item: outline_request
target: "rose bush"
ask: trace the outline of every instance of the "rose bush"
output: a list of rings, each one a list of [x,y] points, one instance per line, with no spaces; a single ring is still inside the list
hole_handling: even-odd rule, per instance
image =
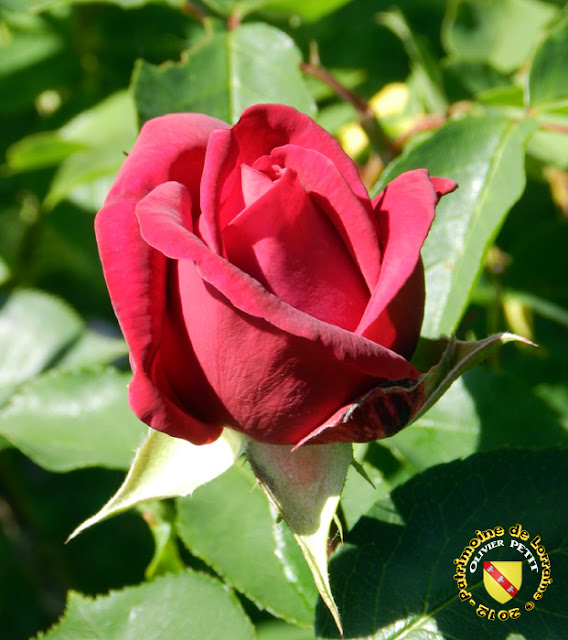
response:
[[[133,378],[129,388],[130,405],[139,418],[154,428],[201,445],[216,440],[225,425],[261,442],[283,444],[373,440],[385,434],[384,418],[341,421],[349,406],[372,389],[399,381],[415,381],[420,373],[408,362],[418,339],[424,308],[424,276],[419,252],[431,224],[439,197],[456,187],[448,178],[430,178],[424,169],[402,174],[371,202],[353,164],[334,138],[307,116],[282,105],[260,105],[247,109],[234,127],[202,114],[172,114],[146,122],[96,220],[97,241],[112,302],[129,347]]]

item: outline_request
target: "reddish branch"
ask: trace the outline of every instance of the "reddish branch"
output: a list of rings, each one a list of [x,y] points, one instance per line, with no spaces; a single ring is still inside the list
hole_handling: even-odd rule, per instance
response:
[[[397,153],[391,141],[382,128],[377,119],[376,115],[368,101],[348,89],[343,85],[326,69],[318,64],[305,62],[301,62],[300,67],[303,72],[319,80],[328,86],[343,100],[353,106],[358,115],[359,122],[370,140],[371,144],[380,155],[385,164]]]

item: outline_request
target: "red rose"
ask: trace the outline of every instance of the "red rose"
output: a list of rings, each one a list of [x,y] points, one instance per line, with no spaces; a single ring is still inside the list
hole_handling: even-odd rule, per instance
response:
[[[402,174],[371,202],[354,166],[334,138],[305,115],[282,105],[259,105],[246,110],[235,127],[201,114],[173,114],[151,120],[144,126],[96,220],[96,231],[104,272],[117,316],[130,349],[133,378],[129,388],[130,406],[139,418],[154,428],[201,445],[216,440],[225,425],[261,442],[280,444],[344,441],[368,441],[383,435],[380,425],[349,423],[349,428],[334,428],[337,420],[356,399],[377,386],[419,377],[407,360],[415,348],[423,316],[424,282],[420,250],[429,229],[439,197],[455,188],[453,181],[429,177],[425,169]]]

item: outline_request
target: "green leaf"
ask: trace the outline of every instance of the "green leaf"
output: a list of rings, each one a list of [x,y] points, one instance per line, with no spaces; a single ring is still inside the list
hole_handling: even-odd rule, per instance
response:
[[[264,12],[281,18],[286,17],[298,17],[304,21],[309,22],[316,21],[350,3],[353,0],[266,0],[264,8]]]
[[[529,103],[531,107],[540,111],[552,108],[560,101],[565,104],[568,100],[568,21],[565,20],[553,30],[539,47],[533,59],[529,76]]]
[[[133,78],[133,89],[140,122],[161,115],[173,112],[201,112],[231,123],[236,122],[244,109],[256,103],[280,103],[289,105],[308,113],[313,113],[314,107],[303,81],[299,68],[301,56],[293,41],[285,33],[265,24],[244,24],[231,31],[215,34],[190,51],[186,59],[179,63],[168,63],[157,67],[141,61],[136,66]]]
[[[491,371],[484,367],[479,367],[467,373],[455,382],[436,404],[409,427],[384,442],[392,451],[409,463],[414,470],[423,470],[433,465],[468,456],[479,450],[486,450],[504,446],[548,446],[560,443],[568,444],[568,435],[559,420],[526,382],[517,379],[508,373]],[[515,407],[514,420],[509,409]]]
[[[96,638],[100,640],[123,640],[159,638],[181,640],[194,640],[201,637],[210,640],[254,640],[254,629],[234,594],[217,581],[208,576],[192,572],[165,576],[139,586],[131,587],[92,599],[71,591],[63,619],[47,633],[38,635],[38,640],[77,640],[81,638]]]
[[[56,131],[38,133],[27,136],[10,146],[7,151],[6,158],[8,168],[15,172],[28,171],[57,165],[73,155],[71,166],[83,157],[92,157],[95,149],[107,149],[115,158],[114,164],[119,166],[124,158],[122,152],[130,149],[136,137],[135,114],[133,102],[128,92],[122,91],[114,94],[93,107],[82,112]],[[62,178],[56,178],[61,184]],[[95,161],[99,154],[94,154]]]
[[[43,132],[28,136],[11,146],[6,152],[6,164],[12,172],[24,172],[57,165],[72,154],[85,148],[83,144],[68,140],[61,139],[57,133],[49,132]]]
[[[203,0],[204,4],[216,13],[224,16],[235,15],[241,18],[255,11],[259,11],[272,17],[282,19],[294,17],[306,21],[315,21],[353,0]]]
[[[436,341],[423,340],[414,356],[419,362],[422,357],[432,358],[432,352],[441,351],[441,356],[437,364],[429,369],[423,377],[425,400],[414,419],[417,419],[429,410],[449,388],[454,381],[466,371],[474,367],[488,357],[505,343],[518,341],[528,344],[533,344],[527,340],[514,334],[505,333],[494,335],[479,341],[458,341],[454,339],[440,339]]]
[[[311,585],[307,583],[297,562],[283,548],[286,542],[285,522],[275,523],[276,515],[257,485],[256,479],[248,467],[237,464],[220,477],[195,491],[192,496],[177,501],[178,517],[177,526],[180,537],[188,550],[208,564],[232,586],[243,593],[259,607],[289,621],[304,626],[312,626],[317,594],[313,588],[313,580],[309,574]]]
[[[84,326],[82,320],[67,304],[48,294],[32,290],[15,290],[0,308],[0,405],[18,385],[50,367],[66,349],[73,345],[83,332]]]
[[[330,567],[333,588],[341,611],[346,638],[384,640],[397,638],[443,640],[450,638],[473,640],[480,638],[502,639],[514,633],[519,640],[545,637],[561,639],[564,635],[566,618],[564,585],[568,576],[568,549],[567,545],[568,511],[557,506],[564,503],[567,487],[568,449],[562,448],[531,451],[509,449],[477,454],[465,460],[431,468],[394,490],[388,503],[377,503],[347,536],[345,546],[332,560]],[[541,577],[525,567],[522,587],[513,601],[505,605],[492,604],[496,610],[521,607],[520,619],[504,621],[478,618],[474,607],[458,598],[454,562],[477,531],[501,526],[506,530],[519,523],[533,536],[539,535],[549,554],[553,581],[533,611],[525,612],[524,603],[531,599]],[[321,638],[339,638],[333,620],[324,607],[318,607],[315,634]],[[489,599],[478,572],[468,578],[468,586],[476,603]],[[522,559],[515,550],[506,559]]]
[[[422,334],[429,337],[450,334],[456,329],[482,265],[484,256],[509,210],[524,191],[525,182],[523,146],[537,125],[531,120],[515,122],[499,117],[468,117],[450,122],[426,140],[418,144],[388,166],[375,190],[379,191],[393,178],[408,170],[424,167],[433,175],[447,176],[457,181],[460,187],[456,192],[444,197],[437,208],[435,220],[424,245],[422,253],[426,276],[427,299]]]
[[[211,444],[198,446],[179,438],[175,438],[151,429],[146,440],[137,453],[124,482],[117,492],[99,512],[81,524],[71,535],[70,540],[89,527],[145,501],[187,495],[227,470],[241,454],[243,445],[243,436],[229,429],[225,429],[220,437]]]
[[[551,165],[563,170],[568,170],[568,155],[567,134],[554,131],[544,130],[541,129],[534,134],[527,146],[527,154],[536,159],[545,165]],[[541,119],[547,119],[547,112],[541,113]]]
[[[133,145],[137,134],[134,104],[128,91],[119,91],[74,118],[61,128],[56,134],[56,139],[82,147],[63,161],[55,176],[45,200],[45,206],[52,208],[64,199],[68,199],[88,209],[96,210],[102,206],[105,197],[124,159],[124,155]],[[22,154],[22,145],[30,145],[30,138],[21,141],[11,148],[12,154]],[[27,157],[28,163],[33,163],[36,159]]]
[[[313,629],[303,629],[299,627],[288,624],[282,621],[269,621],[259,623],[256,627],[256,634],[257,640],[315,640]]]
[[[448,4],[448,14],[443,24],[442,39],[446,49],[457,59],[486,61],[499,71],[507,73],[516,70],[528,60],[533,49],[545,28],[558,11],[548,3],[537,0],[458,0]]]
[[[102,206],[124,159],[123,153],[120,147],[113,148],[100,148],[74,154],[61,164],[54,178],[44,203],[47,208],[51,209],[61,202],[66,199],[83,208],[94,212]]]
[[[328,542],[331,522],[334,518],[348,469],[353,460],[352,445],[344,443],[310,446],[291,451],[289,446],[270,445],[249,441],[246,452],[249,461],[268,499],[290,528],[308,564],[321,597],[328,608],[340,633],[342,629],[340,617],[330,587],[327,566]]]
[[[127,468],[146,428],[128,408],[126,391],[131,375],[108,368],[49,372],[30,381],[20,387],[0,410],[0,433],[29,457],[45,469],[61,472],[89,466],[99,466],[121,469]]]
[[[32,67],[54,56],[61,51],[63,44],[61,36],[54,32],[49,22],[37,16],[12,16],[4,14],[2,18],[2,36],[0,40],[0,76],[7,76]],[[23,0],[13,0],[15,5],[12,9],[22,9],[21,5],[17,6]]]
[[[124,339],[104,335],[91,330],[85,330],[78,340],[64,353],[57,363],[58,368],[65,369],[78,368],[111,363],[128,355],[128,347]]]

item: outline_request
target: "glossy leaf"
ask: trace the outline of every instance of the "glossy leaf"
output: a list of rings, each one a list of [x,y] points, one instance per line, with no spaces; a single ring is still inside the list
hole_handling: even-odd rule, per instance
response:
[[[528,344],[533,344],[527,340],[513,334],[504,333],[495,335],[479,341],[458,341],[454,339],[441,339],[437,341],[423,341],[418,348],[415,357],[418,361],[424,357],[430,358],[433,352],[440,351],[441,355],[437,364],[429,369],[423,378],[426,399],[414,419],[418,418],[426,413],[443,395],[460,375],[479,364],[503,345],[512,342],[518,341]]]
[[[265,10],[269,15],[275,15],[279,17],[298,17],[303,20],[308,22],[317,20],[337,10],[341,7],[353,1],[354,0],[267,0]]]
[[[413,147],[390,165],[383,174],[375,192],[379,191],[396,176],[407,170],[424,167],[433,175],[447,176],[458,182],[460,189],[442,199],[437,208],[435,220],[424,245],[422,253],[426,276],[427,298],[422,334],[431,337],[452,333],[460,320],[488,249],[509,210],[521,195],[525,185],[524,160],[524,145],[537,125],[531,120],[515,122],[499,117],[468,117],[447,124],[429,138]]]
[[[285,33],[265,24],[244,24],[231,31],[218,33],[189,51],[186,59],[179,63],[172,63],[158,67],[142,62],[137,65],[133,79],[133,89],[140,122],[171,112],[202,112],[230,123],[235,123],[244,109],[256,103],[281,103],[293,106],[302,111],[312,113],[314,108],[300,73],[299,66],[301,55],[293,42]]]
[[[189,551],[204,561],[236,589],[243,593],[259,607],[289,621],[305,627],[312,624],[316,599],[311,574],[307,584],[295,560],[291,567],[288,558],[282,552],[282,542],[287,535],[281,531],[287,526],[284,522],[276,523],[276,512],[271,509],[248,466],[237,464],[221,476],[195,491],[192,496],[177,501],[178,515],[177,526],[180,537]]]
[[[313,629],[305,629],[288,624],[282,621],[269,621],[267,622],[262,622],[256,626],[256,636],[257,640],[315,640]]]
[[[31,290],[15,290],[0,308],[0,403],[7,398],[17,385],[31,378],[51,366],[65,350],[72,346],[82,334],[84,326],[80,317],[67,304],[48,294]]]
[[[74,537],[89,527],[145,501],[188,495],[198,487],[208,482],[227,470],[241,454],[243,446],[243,436],[226,428],[220,437],[211,444],[198,446],[187,441],[169,436],[155,430],[150,430],[144,443],[137,452],[126,479],[117,492],[98,513],[85,521],[71,534],[70,539]]]
[[[3,3],[8,5],[9,8],[13,9],[40,12],[67,5],[82,4],[90,4],[93,0],[3,0]],[[161,2],[175,6],[182,7],[182,0],[99,0],[103,3],[115,5],[124,9],[132,9],[139,8],[152,3]]]
[[[35,462],[46,469],[59,472],[91,466],[127,469],[134,453],[142,438],[146,428],[128,408],[126,391],[131,375],[108,368],[61,371],[53,371],[37,377],[23,385],[10,398],[0,411],[0,433]]]
[[[181,574],[167,575],[151,582],[92,598],[71,591],[64,616],[60,622],[48,632],[38,636],[38,640],[68,640],[91,637],[95,637],[99,640],[130,640],[134,638],[174,638],[178,640],[194,640],[201,637],[210,640],[254,640],[253,628],[236,597],[219,582],[208,576],[192,572],[186,572]]]
[[[568,487],[565,469],[568,462],[568,449],[556,448],[533,451],[511,449],[477,454],[465,460],[431,468],[396,489],[388,503],[377,503],[347,536],[345,545],[330,564],[332,583],[344,621],[345,636],[353,639],[426,638],[434,640],[492,638],[514,637],[524,640],[541,637],[544,629],[549,638],[562,638],[565,627],[565,601],[562,587],[568,575],[565,531],[568,526],[566,510],[558,510]],[[524,572],[524,584],[511,606],[495,606],[496,610],[518,605],[523,610],[518,620],[492,621],[478,617],[468,602],[459,602],[453,558],[457,558],[478,529],[501,526],[506,529],[519,523],[533,535],[540,535],[549,554],[554,582],[532,612],[524,611],[524,603],[530,599],[539,582],[528,570]],[[317,611],[316,636],[322,638],[339,638],[334,622],[323,606]],[[475,601],[485,593],[482,580],[470,585]]]

